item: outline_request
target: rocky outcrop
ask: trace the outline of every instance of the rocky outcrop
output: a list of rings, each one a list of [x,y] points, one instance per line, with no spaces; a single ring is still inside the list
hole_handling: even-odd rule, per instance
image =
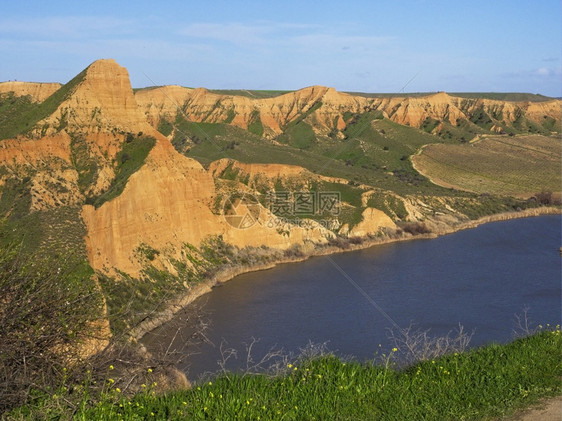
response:
[[[213,177],[198,162],[178,153],[166,139],[160,136],[142,168],[131,176],[122,194],[97,209],[88,205],[84,206],[82,216],[88,231],[86,242],[90,263],[94,269],[107,272],[115,268],[137,277],[142,267],[136,251],[144,243],[158,250],[167,250],[167,256],[180,260],[184,258],[181,254],[182,245],[186,243],[197,246],[208,236],[222,235],[226,242],[242,248],[248,246],[284,249],[307,242],[323,243],[333,234],[317,224],[304,227],[292,226],[282,230],[268,223],[273,217],[266,208],[261,207],[257,220],[252,226],[242,229],[230,225],[221,214],[211,212],[216,193]]]
[[[39,83],[27,82],[12,81],[8,82],[4,82],[0,83],[0,94],[11,93],[16,97],[29,96],[33,102],[42,102],[55,92],[61,87],[61,83]]]
[[[345,129],[350,121],[350,116],[369,111],[376,111],[399,124],[420,128],[429,119],[450,124],[456,126],[482,113],[493,117],[496,123],[510,124],[523,116],[540,124],[548,117],[560,122],[560,108],[562,103],[558,100],[539,102],[513,102],[482,99],[470,99],[451,96],[443,92],[420,97],[362,97],[339,92],[332,88],[320,86],[313,86],[272,98],[254,99],[242,96],[222,95],[212,93],[205,89],[189,89],[176,86],[167,86],[142,90],[135,94],[140,107],[154,127],[163,117],[173,121],[177,113],[181,118],[196,122],[227,123],[246,129],[253,123],[259,122],[263,128],[263,136],[272,138],[280,134],[290,123],[303,118],[318,135],[325,135]],[[500,126],[495,126],[497,132],[502,130]]]
[[[79,76],[71,90],[57,108],[55,112],[38,123],[35,135],[54,132],[63,128],[69,132],[94,133],[106,131],[111,132],[128,132],[133,133],[146,132],[150,126],[139,108],[132,91],[127,70],[119,65],[112,59],[95,61]]]
[[[145,115],[150,124],[156,126],[162,117],[174,118],[177,112],[181,110],[186,101],[191,97],[194,90],[175,85],[166,86],[142,89],[135,93],[135,98],[139,106]]]
[[[14,167],[28,165],[35,167],[48,162],[58,159],[65,162],[70,162],[70,137],[65,131],[51,136],[46,136],[38,140],[31,140],[23,138],[13,139],[7,139],[0,142],[0,165],[5,166]]]
[[[348,236],[353,237],[363,237],[380,233],[382,228],[396,229],[396,224],[392,221],[390,217],[380,210],[373,208],[367,208],[363,211],[362,220],[349,231]]]

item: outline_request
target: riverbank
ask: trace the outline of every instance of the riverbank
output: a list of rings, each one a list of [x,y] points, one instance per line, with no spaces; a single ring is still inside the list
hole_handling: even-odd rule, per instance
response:
[[[303,255],[281,258],[271,262],[255,265],[228,267],[215,274],[212,278],[193,286],[184,294],[171,302],[166,309],[150,319],[143,322],[131,333],[132,337],[139,339],[147,333],[172,319],[177,313],[197,299],[210,291],[214,287],[230,280],[239,275],[250,272],[270,269],[280,264],[301,262],[315,256],[329,255],[343,252],[359,250],[379,245],[411,240],[436,238],[440,236],[451,234],[462,230],[471,229],[486,223],[522,218],[561,213],[561,209],[553,207],[542,207],[516,212],[509,212],[487,216],[476,220],[462,221],[452,226],[449,221],[445,222],[438,216],[430,221],[433,231],[427,234],[414,235],[403,233],[399,236],[390,237],[366,238],[357,243],[346,243],[344,248],[333,245],[318,247]]]

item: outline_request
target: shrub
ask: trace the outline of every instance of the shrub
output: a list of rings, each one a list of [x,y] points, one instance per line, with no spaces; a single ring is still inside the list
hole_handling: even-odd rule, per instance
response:
[[[537,194],[536,193],[535,198],[537,202],[538,203],[542,205],[549,205],[553,204],[553,197],[552,192],[543,191]]]
[[[14,406],[25,402],[33,389],[46,390],[56,386],[66,370],[67,365],[76,363],[81,360],[85,345],[90,341],[100,337],[101,324],[94,322],[102,315],[103,303],[101,295],[87,272],[81,276],[75,275],[76,269],[70,260],[47,261],[41,257],[24,258],[20,248],[14,246],[0,249],[0,413]]]
[[[401,224],[400,228],[405,232],[414,235],[426,234],[431,233],[431,231],[424,222],[413,222],[409,223]]]

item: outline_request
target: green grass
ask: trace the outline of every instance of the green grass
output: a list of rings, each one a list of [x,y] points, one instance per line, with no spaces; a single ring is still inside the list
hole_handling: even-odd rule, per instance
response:
[[[161,119],[158,124],[157,130],[165,136],[167,136],[171,134],[173,130],[173,125],[165,119]]]
[[[30,96],[16,96],[12,93],[6,93],[4,94],[0,94],[0,139],[11,137],[14,137],[15,129],[14,130],[15,123],[20,117],[22,115],[28,113],[32,110],[37,107],[37,105]]]
[[[70,147],[71,149],[71,161],[78,174],[78,186],[82,194],[85,194],[88,189],[93,185],[99,169],[97,160],[91,153],[90,149],[87,142],[82,136],[72,135]]]
[[[518,211],[529,208],[538,207],[537,203],[533,201],[526,201],[507,196],[488,195],[484,194],[477,199],[460,199],[452,198],[449,202],[450,206],[464,214],[471,219],[475,220],[482,217],[499,213]]]
[[[392,356],[381,359],[383,364],[346,362],[330,355],[309,359],[301,359],[286,366],[282,372],[274,376],[262,375],[224,374],[186,390],[180,390],[159,395],[150,390],[128,398],[119,393],[109,381],[101,401],[90,406],[85,401],[74,414],[75,419],[113,420],[118,419],[225,419],[283,420],[288,419],[319,420],[481,420],[508,415],[545,397],[560,395],[562,370],[561,358],[562,336],[559,327],[555,330],[544,330],[532,336],[504,345],[493,344],[460,354],[451,354],[437,359],[420,362],[401,370],[393,367]],[[48,408],[64,408],[65,395],[38,401],[35,407],[25,407],[14,412],[13,416],[36,414]],[[56,416],[58,412],[54,411],[49,416]]]
[[[408,215],[403,201],[395,196],[391,194],[384,192],[379,192],[377,191],[370,196],[367,202],[368,206],[378,209],[382,211],[389,216],[392,220],[400,220],[405,219]]]
[[[248,126],[248,131],[253,134],[257,136],[262,137],[264,132],[264,129],[262,123],[261,124],[260,114],[258,110],[254,110],[251,114]]]
[[[136,172],[143,165],[146,158],[157,140],[149,136],[140,136],[124,143],[122,149],[117,155],[117,167],[115,173],[115,177],[110,185],[109,189],[96,198],[92,200],[94,205],[97,207],[121,194],[130,176]]]
[[[134,278],[124,273],[119,273],[114,277],[98,274],[102,290],[106,299],[108,316],[112,332],[116,334],[122,334],[133,328],[144,319],[155,315],[164,310],[171,300],[186,292],[189,287],[208,278],[223,265],[236,261],[236,253],[237,249],[223,241],[222,237],[207,237],[198,248],[186,243],[181,248],[181,253],[185,260],[180,261],[173,257],[144,243],[139,245],[135,251],[135,256],[142,268],[139,278]],[[156,261],[160,256],[174,267],[173,271],[163,269]]]
[[[207,166],[211,162],[225,157],[248,163],[275,163],[301,166],[315,173],[345,179],[378,187],[383,186],[400,194],[414,194],[423,191],[429,194],[452,195],[451,191],[432,184],[413,169],[408,157],[417,151],[422,145],[439,141],[437,137],[416,129],[399,125],[388,120],[381,120],[372,115],[365,128],[356,130],[360,135],[343,141],[327,138],[317,139],[312,137],[304,143],[298,143],[303,149],[290,145],[277,145],[240,128],[224,124],[200,123],[188,122],[181,118],[176,119],[177,130],[173,142],[177,150]],[[358,148],[359,142],[363,142],[365,151]],[[310,126],[303,122],[298,125]],[[296,141],[303,142],[303,137]],[[192,140],[193,144],[189,143],[188,138]]]
[[[71,80],[60,88],[43,102],[38,104],[29,102],[22,105],[18,112],[10,113],[9,118],[3,121],[0,127],[0,139],[11,138],[17,135],[26,133],[35,127],[38,122],[54,113],[61,103],[68,98],[79,84],[85,78],[87,69],[85,69]],[[57,129],[62,130],[65,126],[62,116]]]
[[[97,275],[106,301],[111,330],[115,334],[122,334],[138,324],[142,320],[163,310],[170,300],[186,289],[183,282],[188,281],[187,277],[182,279],[168,272],[159,270],[148,264],[145,269],[145,276],[134,278],[124,274],[118,279],[111,278],[103,275]]]

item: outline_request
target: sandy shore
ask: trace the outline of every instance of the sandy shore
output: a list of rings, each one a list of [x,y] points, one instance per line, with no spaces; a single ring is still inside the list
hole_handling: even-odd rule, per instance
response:
[[[181,310],[203,295],[211,291],[213,287],[230,280],[239,275],[250,272],[270,269],[280,264],[298,262],[303,261],[315,256],[328,255],[358,250],[368,248],[373,246],[401,241],[436,238],[440,236],[454,233],[462,230],[474,228],[487,223],[523,218],[562,213],[561,209],[553,207],[541,207],[515,212],[509,212],[492,215],[442,228],[429,234],[415,235],[405,235],[397,238],[385,237],[374,239],[367,239],[359,244],[349,244],[349,247],[343,248],[332,246],[322,247],[314,250],[308,254],[297,257],[283,258],[276,261],[263,264],[225,268],[206,281],[192,286],[186,293],[172,301],[167,308],[156,316],[144,321],[130,333],[133,338],[139,339],[147,333],[169,321]]]

